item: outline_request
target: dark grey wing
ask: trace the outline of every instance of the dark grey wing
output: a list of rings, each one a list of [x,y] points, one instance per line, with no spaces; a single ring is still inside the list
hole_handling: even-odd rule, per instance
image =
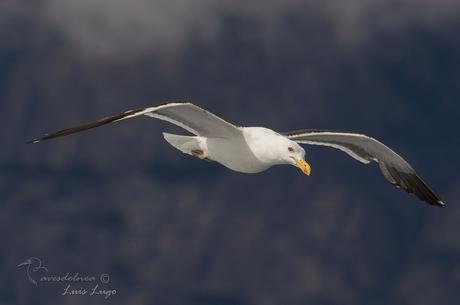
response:
[[[375,139],[362,134],[333,131],[309,130],[300,130],[291,132],[281,133],[297,143],[327,146],[339,149],[348,154],[357,160],[363,163],[368,163],[373,160],[378,163],[383,174],[388,181],[395,186],[403,188],[407,192],[415,194],[420,199],[433,205],[442,206],[446,206],[426,183],[420,178],[408,162],[384,144]]]
[[[27,143],[37,143],[41,141],[68,135],[107,124],[139,116],[143,115],[167,121],[183,128],[196,135],[207,137],[228,137],[240,133],[239,128],[229,123],[215,115],[189,102],[171,102],[153,106],[129,110],[119,114],[103,118],[94,122],[82,124],[60,130],[43,136],[30,141]]]

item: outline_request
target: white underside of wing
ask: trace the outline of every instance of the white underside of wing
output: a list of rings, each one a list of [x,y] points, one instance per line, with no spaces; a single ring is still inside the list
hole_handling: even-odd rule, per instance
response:
[[[185,104],[181,103],[169,103],[167,104],[162,105],[155,107],[148,107],[141,111],[124,117],[114,121],[115,122],[124,120],[139,116],[144,115],[166,121],[176,125],[192,133],[193,134],[198,135],[198,132],[189,126],[188,126],[181,122],[176,119],[158,114],[154,112],[157,111],[163,108],[167,108],[175,106],[181,106]]]
[[[431,189],[417,174],[408,162],[387,146],[375,139],[365,135],[352,133],[308,130],[290,132],[286,134],[288,138],[299,143],[332,147],[341,150],[362,163],[368,163],[372,161],[378,162],[382,173],[387,180],[396,187],[400,187],[409,193],[413,193],[421,199],[433,205],[446,206]]]
[[[241,129],[215,115],[214,114],[195,105],[189,102],[172,102],[149,107],[134,109],[110,116],[91,122],[79,124],[50,133],[43,135],[28,142],[31,143],[37,143],[43,140],[51,139],[65,136],[86,130],[128,119],[144,115],[166,121],[176,125],[186,130],[195,135],[210,138],[231,138],[237,136],[241,136]]]
[[[358,161],[367,164],[371,161],[377,161],[385,159],[390,159],[395,157],[399,158],[399,156],[382,143],[372,138],[362,134],[334,132],[316,132],[314,131],[309,133],[292,135],[288,136],[291,140],[301,143],[313,145],[326,146],[338,149],[346,153]],[[356,152],[348,146],[353,146],[357,148]]]
[[[210,137],[230,137],[240,133],[239,128],[215,115],[191,103],[170,103],[158,106],[146,108],[138,112],[119,119],[118,121],[123,120],[142,115],[144,115],[166,121],[176,125],[186,130],[195,135]]]
[[[305,141],[301,140],[303,141],[297,141],[298,143],[314,145],[321,146],[325,146],[335,148],[340,150],[346,153],[352,157],[356,160],[365,164],[371,163],[370,162],[370,160],[364,159],[348,148],[344,146],[338,145],[340,144],[325,143],[310,141]],[[375,157],[374,161],[378,162],[378,161]]]
[[[186,130],[195,135],[199,135],[199,132],[187,125],[173,118],[157,114],[153,112],[148,112],[144,114],[144,115],[166,121],[176,125]]]

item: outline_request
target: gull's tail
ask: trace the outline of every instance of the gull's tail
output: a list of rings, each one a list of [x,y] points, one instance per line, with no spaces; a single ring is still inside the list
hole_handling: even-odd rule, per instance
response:
[[[193,155],[193,151],[195,151],[199,150],[204,151],[203,138],[196,136],[190,136],[176,135],[167,133],[163,133],[163,135],[166,141],[174,147],[184,153],[188,154]]]

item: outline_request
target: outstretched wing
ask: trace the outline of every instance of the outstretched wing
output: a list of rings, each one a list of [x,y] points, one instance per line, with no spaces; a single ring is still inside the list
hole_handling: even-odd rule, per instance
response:
[[[440,199],[422,179],[417,174],[410,164],[388,147],[375,139],[362,134],[349,133],[343,132],[315,130],[299,130],[295,131],[282,133],[289,138],[297,143],[327,146],[341,150],[362,163],[368,163],[373,160],[378,163],[383,174],[388,181],[397,187],[401,187],[406,191],[414,194],[419,198],[433,205],[442,206],[446,206]]]
[[[154,106],[129,110],[119,114],[103,118],[94,122],[81,124],[60,130],[29,141],[28,143],[37,143],[41,141],[68,135],[107,124],[143,115],[167,121],[179,126],[196,135],[207,137],[220,137],[225,138],[236,134],[240,132],[238,128],[232,124],[205,110],[189,102],[171,102]]]

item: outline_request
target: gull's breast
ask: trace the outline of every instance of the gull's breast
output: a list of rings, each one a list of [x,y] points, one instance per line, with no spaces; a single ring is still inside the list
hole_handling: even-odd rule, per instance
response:
[[[256,157],[244,138],[243,136],[231,139],[217,138],[207,138],[206,143],[208,155],[211,159],[234,171],[246,173],[255,173],[263,171],[269,168],[272,165],[261,161]]]

